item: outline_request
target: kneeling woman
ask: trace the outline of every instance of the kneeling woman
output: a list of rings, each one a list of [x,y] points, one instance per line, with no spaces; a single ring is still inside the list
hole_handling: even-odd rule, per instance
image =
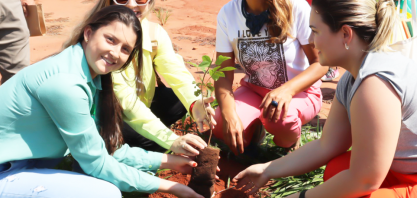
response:
[[[123,143],[121,131],[122,117],[121,108],[114,95],[110,72],[123,69],[130,64],[136,53],[142,53],[142,32],[140,23],[132,10],[122,6],[112,6],[103,9],[88,19],[85,25],[80,31],[78,40],[60,53],[24,69],[0,87],[1,102],[0,111],[0,197],[20,196],[65,197],[121,197],[120,191],[138,191],[147,192],[164,191],[183,197],[202,197],[184,185],[160,179],[147,173],[162,168],[171,168],[190,173],[192,165],[196,166],[195,162],[188,158],[146,151],[139,148],[131,148]],[[72,172],[50,169],[69,152],[78,162],[86,175]],[[137,56],[139,64],[142,56]]]
[[[289,197],[305,197],[309,198],[320,197],[381,197],[385,198],[404,197],[414,197],[417,193],[417,127],[416,123],[417,117],[417,80],[417,64],[399,53],[389,50],[388,45],[396,22],[395,5],[392,0],[360,0],[340,0],[336,1],[326,0],[314,0],[310,20],[310,26],[313,32],[310,40],[320,52],[319,59],[321,65],[340,66],[348,70],[338,84],[330,113],[323,130],[323,134],[320,139],[309,143],[285,157],[268,163],[251,166],[236,176],[241,185],[246,184],[246,189],[254,186],[253,193],[271,178],[283,177],[291,175],[299,175],[318,168],[323,165],[327,164],[324,176],[325,182],[320,186]],[[351,146],[351,151],[347,151]]]

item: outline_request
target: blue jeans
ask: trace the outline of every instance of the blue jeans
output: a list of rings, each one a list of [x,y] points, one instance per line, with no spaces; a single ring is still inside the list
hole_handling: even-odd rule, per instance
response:
[[[35,198],[86,198],[98,197],[103,198],[121,198],[121,192],[116,186],[109,182],[86,175],[69,171],[52,169],[52,168],[58,164],[61,159],[44,160],[34,159],[29,160],[24,160],[16,161],[0,164],[0,198],[22,198],[26,197]]]

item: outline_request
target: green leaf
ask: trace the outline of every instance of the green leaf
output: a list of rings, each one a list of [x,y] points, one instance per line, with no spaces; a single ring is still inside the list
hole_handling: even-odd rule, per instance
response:
[[[215,63],[215,64],[219,66],[220,65],[225,61],[231,59],[230,57],[220,55],[217,59]]]
[[[219,70],[219,71],[223,72],[224,71],[229,71],[236,70],[236,68],[234,67],[225,67]]]
[[[211,74],[212,79],[215,81],[216,81],[221,77],[225,77],[225,74],[222,72],[221,72],[215,71],[217,72],[213,72],[213,74]]]
[[[214,79],[213,75],[214,75],[215,72],[213,68],[212,70],[209,70],[209,75]]]
[[[186,62],[189,64],[193,65],[194,67],[198,67],[198,65],[192,62]]]
[[[189,128],[190,128],[190,125],[186,125],[184,128],[184,133],[187,133]]]
[[[210,57],[206,55],[205,54],[202,58],[203,62],[205,61],[210,63],[210,65],[212,61]]]
[[[209,84],[207,84],[206,87],[212,91],[214,91],[214,89],[213,85]]]
[[[222,72],[217,71],[216,74],[217,72],[220,77],[225,77],[225,74]]]
[[[212,76],[213,80],[216,81],[221,77],[225,77],[224,73],[220,72],[215,72]]]
[[[202,69],[209,67],[211,64],[211,62],[206,61],[202,61],[197,67],[201,68]]]
[[[218,106],[218,103],[216,99],[211,103],[211,107],[214,108]]]
[[[222,66],[218,66],[212,69],[212,73],[214,73]]]
[[[216,81],[221,77],[215,74],[213,74],[212,77],[214,81]]]
[[[196,90],[194,93],[194,94],[197,98],[201,93],[201,90]]]

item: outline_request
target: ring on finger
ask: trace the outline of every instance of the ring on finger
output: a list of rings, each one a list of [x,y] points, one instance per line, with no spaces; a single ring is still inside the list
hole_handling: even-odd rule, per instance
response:
[[[272,100],[271,103],[272,106],[277,107],[278,105],[277,101]]]

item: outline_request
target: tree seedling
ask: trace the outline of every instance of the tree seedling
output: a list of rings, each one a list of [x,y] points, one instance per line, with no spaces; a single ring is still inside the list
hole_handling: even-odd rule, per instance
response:
[[[207,143],[209,146],[202,150],[200,150],[200,154],[195,159],[198,165],[197,167],[193,168],[191,179],[188,185],[192,189],[206,198],[211,198],[214,192],[214,185],[215,181],[216,169],[217,168],[220,150],[217,148],[210,147],[210,143],[212,135],[212,130],[210,127],[209,132],[210,134]],[[214,91],[214,85],[210,82],[210,78],[216,81],[221,77],[225,77],[224,71],[231,71],[236,69],[233,67],[227,67],[221,68],[221,64],[226,60],[230,59],[230,57],[220,56],[217,59],[215,63],[215,67],[211,69],[210,67],[214,61],[206,55],[202,57],[202,62],[198,65],[194,63],[189,63],[192,65],[203,71],[203,75],[200,79],[200,82],[194,82],[195,86],[201,88],[195,92],[196,97],[201,95],[203,101],[205,97],[211,96]],[[213,125],[210,119],[206,110],[205,111],[206,117],[208,117],[209,126]],[[205,80],[208,73],[211,77]],[[202,103],[204,110],[205,108],[204,103]]]

